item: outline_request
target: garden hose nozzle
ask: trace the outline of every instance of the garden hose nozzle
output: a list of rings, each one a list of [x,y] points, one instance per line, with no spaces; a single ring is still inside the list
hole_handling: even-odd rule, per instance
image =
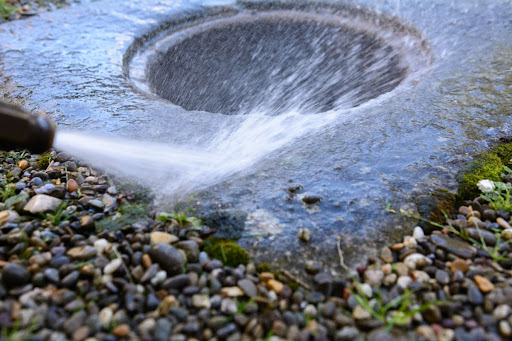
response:
[[[28,113],[17,107],[0,102],[0,150],[23,149],[27,149],[34,153],[41,153],[47,150],[52,146],[55,132],[55,125],[50,119],[40,116],[35,116]]]

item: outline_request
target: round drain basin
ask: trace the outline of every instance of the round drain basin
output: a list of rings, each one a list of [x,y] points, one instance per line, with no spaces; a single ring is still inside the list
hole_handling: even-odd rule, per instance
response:
[[[400,28],[399,39],[394,39],[393,32],[398,26],[389,25],[384,29],[356,15],[350,19],[335,13],[321,13],[291,10],[275,10],[258,12],[242,12],[227,16],[210,18],[173,32],[150,46],[139,57],[138,63],[143,65],[143,82],[146,90],[187,110],[227,114],[239,114],[262,112],[275,115],[293,110],[303,113],[315,113],[356,107],[393,90],[414,70],[406,55],[408,46],[404,46],[404,28]]]

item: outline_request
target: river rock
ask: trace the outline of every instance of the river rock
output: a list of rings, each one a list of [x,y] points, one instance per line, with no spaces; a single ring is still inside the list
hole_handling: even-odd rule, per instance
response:
[[[188,240],[184,241],[180,241],[174,245],[179,249],[183,250],[185,252],[187,259],[189,263],[194,263],[198,262],[199,254],[200,251],[197,242],[196,242],[192,240]]]
[[[247,279],[243,279],[237,282],[238,285],[244,292],[248,297],[252,298],[257,296],[257,288],[255,284],[251,280]]]
[[[180,239],[178,237],[168,233],[159,231],[155,231],[150,233],[150,239],[151,245],[160,244],[158,243],[167,244],[171,244],[176,242]]]
[[[186,261],[178,249],[170,245],[161,243],[157,243],[150,248],[149,253],[151,260],[159,264],[162,269],[166,271],[169,276],[173,276],[179,274],[183,272],[183,267]]]
[[[39,194],[32,197],[29,201],[24,207],[23,209],[33,214],[51,212],[56,211],[54,210],[62,204],[62,200],[55,198],[45,194]]]
[[[433,234],[429,237],[433,243],[439,247],[453,254],[462,258],[468,259],[473,258],[476,254],[476,249],[467,243],[450,237],[446,235],[440,234]]]
[[[68,250],[66,254],[70,257],[74,259],[83,260],[87,260],[95,256],[96,256],[97,250],[92,246],[87,245],[83,245],[81,246],[75,247]]]
[[[7,222],[14,222],[18,221],[20,217],[19,215],[16,211],[8,210],[6,211],[0,211],[0,226]]]
[[[425,256],[419,253],[414,253],[409,255],[404,259],[404,263],[409,269],[413,270],[417,268],[422,268],[424,267],[432,264],[431,260]]]
[[[23,267],[17,264],[13,263],[9,263],[4,266],[2,273],[2,283],[8,288],[12,288],[22,286],[28,283],[31,277],[29,272]]]
[[[494,289],[494,285],[487,279],[486,278],[479,275],[474,276],[474,280],[478,287],[483,293],[487,293],[493,290]]]

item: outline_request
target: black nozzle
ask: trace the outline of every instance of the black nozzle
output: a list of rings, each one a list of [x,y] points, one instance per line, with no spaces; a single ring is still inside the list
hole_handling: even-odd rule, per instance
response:
[[[34,153],[41,153],[47,150],[52,146],[55,132],[55,124],[47,118],[40,116],[36,116],[29,114],[17,107],[0,102],[0,150],[23,149],[27,149]]]

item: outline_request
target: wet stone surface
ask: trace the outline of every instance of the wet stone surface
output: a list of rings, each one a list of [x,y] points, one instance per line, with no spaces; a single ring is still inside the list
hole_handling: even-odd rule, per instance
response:
[[[260,157],[239,173],[214,178],[216,185],[196,187],[197,179],[172,179],[193,193],[200,188],[201,210],[234,208],[247,212],[246,231],[258,234],[240,241],[263,259],[292,263],[298,262],[290,252],[303,254],[305,260],[313,255],[325,264],[333,264],[337,257],[335,236],[343,235],[342,246],[348,262],[359,261],[361,255],[376,254],[377,246],[397,238],[399,219],[383,211],[387,202],[405,206],[412,202],[412,197],[440,187],[455,188],[454,175],[467,159],[467,153],[483,150],[491,139],[509,134],[509,111],[504,103],[511,103],[510,81],[512,28],[509,2],[464,1],[400,2],[401,6],[371,0],[349,1],[394,16],[414,27],[391,35],[389,42],[398,46],[405,44],[408,36],[418,37],[434,62],[427,69],[416,66],[417,59],[405,59],[412,71],[402,83],[389,94],[354,110],[339,112],[337,118],[317,131],[304,130],[304,134]],[[136,89],[129,75],[129,63],[152,35],[184,18],[198,20],[208,14],[218,14],[227,10],[208,6],[208,1],[187,3],[149,0],[139,3],[116,0],[87,3],[25,20],[0,25],[0,95],[35,112],[46,112],[62,127],[147,139],[175,144],[205,147],[221,132],[241,124],[244,115],[232,116],[189,111]],[[311,193],[324,199],[312,205],[305,204],[302,199],[303,193]],[[312,237],[307,244],[296,239],[299,229],[309,229]],[[46,179],[33,176],[31,183],[42,184]],[[229,1],[224,1],[230,11],[238,12]],[[102,200],[94,208],[99,212],[103,210]],[[255,140],[250,146],[258,146],[259,140]]]

